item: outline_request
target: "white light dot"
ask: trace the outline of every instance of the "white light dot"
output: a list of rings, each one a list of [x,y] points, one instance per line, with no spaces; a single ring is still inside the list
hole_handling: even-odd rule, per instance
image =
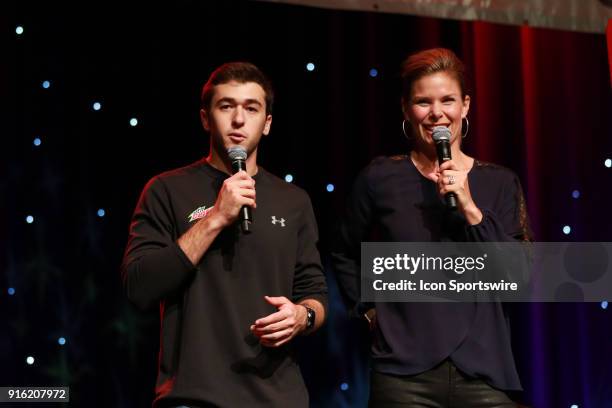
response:
[[[329,183],[331,184],[327,184],[326,189],[329,192],[333,192],[335,188],[333,184]]]
[[[65,345],[66,343],[66,339],[63,337],[59,337],[58,340],[58,344],[61,345]]]
[[[13,287],[9,287],[8,290],[8,295],[13,296],[15,293],[15,289]]]
[[[33,365],[35,360],[34,357],[30,356],[29,355],[26,359],[26,363],[29,365]]]
[[[345,391],[349,389],[349,387],[347,383],[342,383],[340,387],[342,391]]]
[[[571,408],[579,408],[579,406],[575,404],[574,404],[569,407]]]
[[[314,71],[315,67],[315,64],[311,62],[309,62],[308,64],[307,62],[306,69],[311,72]]]
[[[21,26],[17,26],[15,30],[16,34],[19,35],[23,34],[24,30],[25,29]]]
[[[134,127],[138,124],[138,120],[136,118],[132,118],[131,120],[130,118],[130,124],[133,128]]]
[[[105,215],[105,210],[101,208],[97,210],[97,215],[100,217],[104,217]]]
[[[26,218],[26,222],[29,224],[32,224],[34,221],[34,217],[30,215],[29,214]]]
[[[42,142],[40,138],[36,137],[33,141],[34,146],[40,146]]]
[[[601,304],[601,308],[603,309],[607,309],[608,305],[608,301],[602,301]]]
[[[100,102],[94,102],[92,106],[93,108],[93,110],[98,111],[100,110],[102,105],[101,104]]]
[[[569,235],[571,231],[571,227],[567,225],[563,227],[563,233],[567,235]]]
[[[42,82],[42,86],[45,90],[46,89],[50,88],[51,84],[50,81],[46,80]]]
[[[373,77],[377,77],[378,73],[377,69],[373,68],[371,69],[370,69],[369,73],[370,77],[375,78]]]
[[[293,180],[293,176],[291,174],[287,174],[285,177],[285,181],[289,183],[291,183]]]
[[[580,191],[578,190],[574,190],[572,193],[572,197],[576,199],[580,197]]]
[[[604,163],[605,167],[609,168],[612,167],[612,160],[608,158],[609,159],[606,159]]]

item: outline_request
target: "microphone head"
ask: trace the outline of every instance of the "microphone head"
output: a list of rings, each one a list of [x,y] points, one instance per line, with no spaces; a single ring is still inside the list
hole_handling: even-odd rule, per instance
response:
[[[240,146],[231,146],[227,151],[228,155],[232,162],[237,160],[241,160],[245,161],[247,158],[247,153],[244,147]]]
[[[435,143],[439,143],[445,141],[450,142],[451,134],[450,129],[445,126],[435,126],[433,129],[432,133],[432,137]]]

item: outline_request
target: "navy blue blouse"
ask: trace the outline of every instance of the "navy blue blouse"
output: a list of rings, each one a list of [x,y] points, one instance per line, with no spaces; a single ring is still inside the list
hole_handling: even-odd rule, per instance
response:
[[[400,375],[411,375],[429,370],[447,358],[451,359],[459,369],[468,375],[481,378],[496,388],[507,390],[520,390],[521,386],[511,349],[508,319],[501,303],[380,303],[369,305],[360,302],[360,245],[361,241],[410,242],[441,242],[445,241],[496,242],[530,239],[522,190],[517,176],[510,170],[497,165],[476,161],[468,176],[472,197],[483,214],[482,222],[471,227],[460,212],[447,210],[434,182],[421,175],[408,156],[378,157],[360,173],[355,183],[332,255],[336,276],[344,297],[354,314],[359,315],[372,306],[376,307],[377,325],[373,334],[372,353],[374,370],[384,373]]]

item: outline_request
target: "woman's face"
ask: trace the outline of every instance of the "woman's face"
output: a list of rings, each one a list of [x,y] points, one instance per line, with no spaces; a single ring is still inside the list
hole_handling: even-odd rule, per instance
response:
[[[432,137],[432,131],[435,126],[447,126],[451,132],[451,144],[460,143],[461,135],[462,120],[468,113],[470,100],[469,96],[461,97],[461,89],[458,81],[446,72],[438,72],[422,77],[413,83],[410,99],[402,101],[405,117],[409,121],[418,146],[429,145],[434,145]]]

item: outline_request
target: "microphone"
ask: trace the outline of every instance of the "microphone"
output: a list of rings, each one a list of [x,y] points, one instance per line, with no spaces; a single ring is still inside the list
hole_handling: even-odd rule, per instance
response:
[[[241,146],[233,146],[228,149],[228,155],[231,161],[233,173],[234,174],[242,170],[246,171],[246,165],[247,153],[245,149]],[[250,207],[245,205],[240,210],[239,217],[241,226],[243,233],[251,233],[250,225],[253,221]]]
[[[444,126],[435,126],[432,133],[432,137],[436,145],[436,149],[439,163],[441,164],[447,161],[451,160],[450,140],[451,136],[450,130]],[[456,194],[452,192],[449,192],[445,194],[446,207],[453,210],[457,208],[457,199]]]

